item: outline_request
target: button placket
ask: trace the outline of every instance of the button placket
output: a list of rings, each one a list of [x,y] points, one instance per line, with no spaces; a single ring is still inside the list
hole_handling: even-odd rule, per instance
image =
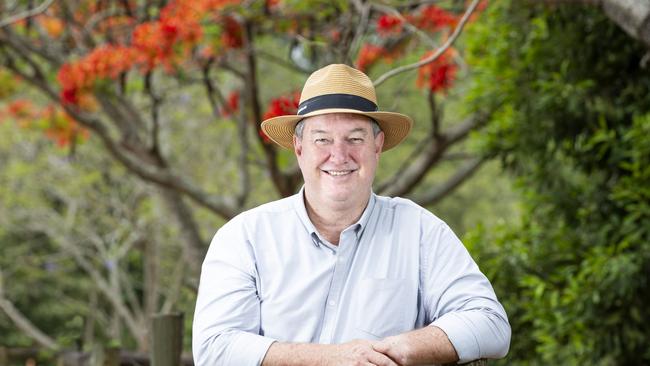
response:
[[[343,288],[342,288],[348,275],[347,254],[356,244],[357,238],[353,231],[348,231],[343,233],[337,250],[335,254],[337,258],[335,262],[331,285],[326,304],[323,320],[323,328],[322,326],[319,343],[331,343],[334,335],[335,327],[338,318],[340,298]]]

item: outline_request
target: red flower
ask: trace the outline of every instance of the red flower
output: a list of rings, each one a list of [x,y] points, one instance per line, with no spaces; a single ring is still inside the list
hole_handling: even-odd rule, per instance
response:
[[[268,144],[272,142],[272,140],[266,135],[264,131],[260,128],[258,131],[258,133],[262,139],[265,144]]]
[[[296,115],[299,103],[299,94],[296,92],[289,96],[281,96],[277,98],[272,99],[268,108],[266,112],[263,117],[264,120],[275,117],[279,116],[288,115]]]
[[[359,70],[364,72],[371,66],[375,63],[382,57],[386,55],[386,51],[383,47],[375,45],[369,44],[364,44],[359,52],[358,57],[356,61],[356,66]]]
[[[229,16],[225,16],[223,20],[223,31],[221,37],[221,41],[225,48],[241,48],[243,44],[242,26],[240,24],[235,18]]]
[[[331,29],[329,32],[329,37],[332,41],[334,43],[338,43],[341,39],[341,31],[338,29]]]
[[[168,19],[167,21],[161,22],[161,28],[163,35],[164,33],[165,38],[173,41],[176,37],[179,32],[178,25]]]
[[[393,33],[400,33],[402,30],[402,19],[399,17],[391,15],[382,15],[377,21],[376,26],[379,34],[384,36],[389,35]]]
[[[69,63],[63,65],[57,75],[57,79],[62,88],[60,95],[61,100],[65,103],[79,105],[79,95],[89,90],[97,80],[106,79],[106,78],[115,79],[122,73],[128,71],[133,65],[135,61],[135,50],[129,47],[108,45],[104,45],[97,48],[87,55],[76,61]]]
[[[8,105],[7,110],[12,117],[19,118],[28,118],[32,117],[31,111],[33,113],[33,105],[27,100],[22,99],[18,99],[13,101]]]
[[[425,29],[432,31],[436,31],[444,27],[454,27],[459,19],[455,15],[435,5],[427,5],[420,13],[414,17],[413,22],[418,28]]]
[[[292,94],[278,97],[271,100],[266,112],[263,117],[264,120],[275,117],[286,115],[296,115],[299,103],[300,94],[297,92],[293,92]],[[258,132],[264,143],[271,143],[270,138],[265,134],[261,128],[260,128]]]
[[[172,0],[161,10],[159,20],[147,22],[137,25],[131,34],[117,37],[126,43],[127,38],[131,40],[130,44],[100,46],[79,60],[65,64],[60,69],[57,76],[61,88],[60,97],[64,103],[80,105],[79,97],[87,94],[98,80],[109,78],[113,79],[135,67],[139,67],[146,72],[162,65],[168,72],[178,65],[192,52],[197,49],[197,45],[203,34],[202,20],[226,6],[238,3],[240,0]],[[233,18],[225,18],[223,44],[227,47],[241,47],[242,43],[241,25]],[[91,14],[96,5],[91,1],[88,10]]]
[[[71,89],[63,89],[60,94],[60,97],[64,104],[68,104],[77,105],[79,100],[78,97],[77,93],[77,89],[73,88]]]
[[[229,95],[226,101],[226,108],[223,108],[222,113],[223,117],[227,117],[239,110],[239,105],[240,95],[239,91],[234,91],[229,94]]]
[[[457,65],[453,62],[452,57],[454,51],[451,49],[447,49],[442,55],[432,62],[420,67],[417,82],[418,87],[424,87],[425,85],[433,92],[443,91],[451,87],[456,76],[457,69]],[[433,50],[425,54],[421,59],[425,59],[433,54]]]
[[[43,111],[43,117],[49,120],[49,126],[44,130],[47,137],[55,142],[61,148],[65,147],[74,141],[80,141],[87,138],[89,136],[89,132],[78,124],[76,121],[63,110],[54,108],[50,106]]]
[[[266,7],[270,9],[276,7],[280,5],[280,0],[266,0],[265,3],[266,3]]]

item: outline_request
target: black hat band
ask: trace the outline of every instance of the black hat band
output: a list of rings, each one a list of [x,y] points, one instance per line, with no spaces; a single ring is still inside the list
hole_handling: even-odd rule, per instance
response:
[[[374,112],[378,111],[378,106],[371,101],[360,96],[347,94],[327,94],[314,97],[299,104],[297,115],[304,115],[318,110],[327,109],[350,109],[365,112]]]

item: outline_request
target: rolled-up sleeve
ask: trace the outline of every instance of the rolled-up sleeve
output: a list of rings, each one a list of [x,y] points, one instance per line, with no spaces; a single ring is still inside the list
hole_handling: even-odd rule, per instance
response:
[[[489,281],[480,270],[461,242],[446,224],[442,224],[424,234],[422,271],[423,297],[426,313],[431,325],[441,328],[447,335],[458,355],[461,363],[483,358],[500,358],[506,356],[510,344],[511,330],[505,310],[499,302]]]
[[[219,230],[212,241],[202,267],[200,282],[193,323],[192,343],[195,365],[260,365],[269,347],[276,340],[260,335],[260,302],[256,288],[257,275],[254,262],[254,255],[246,238],[240,218],[235,218]]]

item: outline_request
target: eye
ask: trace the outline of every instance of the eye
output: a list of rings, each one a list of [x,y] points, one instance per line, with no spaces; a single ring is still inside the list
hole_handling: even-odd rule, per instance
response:
[[[317,138],[316,140],[315,138],[315,143],[321,145],[326,144],[330,141],[326,138]]]
[[[363,143],[364,139],[362,138],[356,137],[352,137],[354,138],[350,138],[349,141],[354,144],[358,144]]]

